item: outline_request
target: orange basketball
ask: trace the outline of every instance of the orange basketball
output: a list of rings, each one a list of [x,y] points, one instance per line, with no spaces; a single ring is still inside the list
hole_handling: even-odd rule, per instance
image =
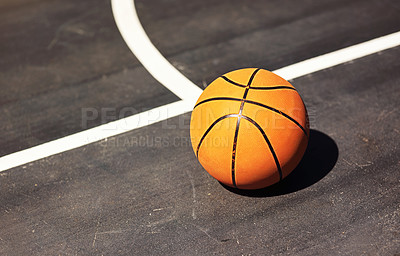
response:
[[[230,72],[216,79],[206,88],[197,101],[191,116],[190,132],[193,149],[199,161],[209,174],[219,181],[229,186],[241,189],[256,189],[263,188],[278,182],[288,175],[299,163],[307,146],[309,133],[307,113],[303,101],[294,87],[286,80],[266,70],[251,68],[247,68]]]

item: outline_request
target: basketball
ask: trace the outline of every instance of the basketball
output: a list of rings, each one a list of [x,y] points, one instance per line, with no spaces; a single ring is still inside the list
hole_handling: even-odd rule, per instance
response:
[[[288,176],[301,160],[307,147],[309,133],[307,112],[304,104],[298,92],[289,82],[277,75],[267,70],[252,68],[247,68],[230,72],[214,80],[202,93],[193,109],[190,126],[190,133],[193,150],[200,163],[210,175],[225,185],[240,189],[260,189],[276,183]]]

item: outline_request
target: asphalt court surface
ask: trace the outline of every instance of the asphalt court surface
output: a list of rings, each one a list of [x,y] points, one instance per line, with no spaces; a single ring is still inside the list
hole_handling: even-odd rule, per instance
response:
[[[0,173],[0,255],[213,255],[396,255],[400,254],[399,148],[400,123],[399,118],[400,46],[359,59],[292,80],[304,100],[309,112],[311,127],[310,143],[305,156],[299,167],[279,185],[255,192],[242,192],[225,188],[205,172],[197,161],[189,143],[189,113],[18,167]],[[2,156],[71,134],[113,120],[97,118],[82,127],[82,108],[112,108],[117,113],[126,106],[140,111],[180,100],[147,72],[127,47],[115,25],[109,1],[21,1],[5,1],[0,6],[1,95],[0,100],[0,152]],[[201,88],[223,73],[241,67],[259,67],[272,70],[400,30],[399,5],[396,1],[266,1],[152,1],[136,1],[139,18],[152,42],[175,67]]]

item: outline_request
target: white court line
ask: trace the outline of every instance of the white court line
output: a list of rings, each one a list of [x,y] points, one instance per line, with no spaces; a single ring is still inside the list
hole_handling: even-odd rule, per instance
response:
[[[391,34],[381,37],[336,51],[313,58],[288,66],[274,71],[273,72],[287,80],[290,80],[296,78],[318,71],[338,65],[359,58],[400,45],[400,31],[395,33]]]
[[[0,172],[15,167],[76,148],[142,127],[191,111],[194,104],[201,92],[199,88],[176,70],[158,51],[151,43],[139,22],[132,0],[112,0],[113,13],[118,27],[124,30],[133,30],[138,29],[142,32],[137,33],[133,32],[121,31],[130,48],[134,53],[138,59],[155,78],[183,100],[163,106],[112,122],[27,149],[4,156],[0,158]],[[392,34],[375,39],[301,62],[273,71],[287,80],[293,79],[301,76],[337,65],[400,45],[400,31]],[[136,38],[144,35],[145,38]],[[142,51],[141,46],[146,50]],[[123,22],[133,22],[126,24]]]
[[[187,78],[166,60],[150,41],[139,20],[133,0],[112,0],[111,3],[115,21],[123,38],[130,49],[137,58],[152,76],[176,95],[182,99],[195,102],[203,91]]]
[[[86,130],[30,148],[7,155],[0,158],[0,172],[4,171],[8,169],[22,165],[50,156],[73,149],[114,136],[167,119],[191,111],[193,106],[182,100],[162,106],[134,115]]]

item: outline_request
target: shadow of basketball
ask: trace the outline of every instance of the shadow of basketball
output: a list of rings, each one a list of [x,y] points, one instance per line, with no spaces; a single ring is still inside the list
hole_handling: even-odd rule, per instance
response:
[[[232,192],[241,195],[252,197],[266,197],[277,196],[292,193],[308,187],[319,181],[331,171],[337,162],[339,152],[336,143],[327,135],[321,132],[311,129],[309,141],[306,151],[300,163],[289,175],[280,182],[266,188],[254,190],[242,190],[229,187],[221,183],[223,187]]]

